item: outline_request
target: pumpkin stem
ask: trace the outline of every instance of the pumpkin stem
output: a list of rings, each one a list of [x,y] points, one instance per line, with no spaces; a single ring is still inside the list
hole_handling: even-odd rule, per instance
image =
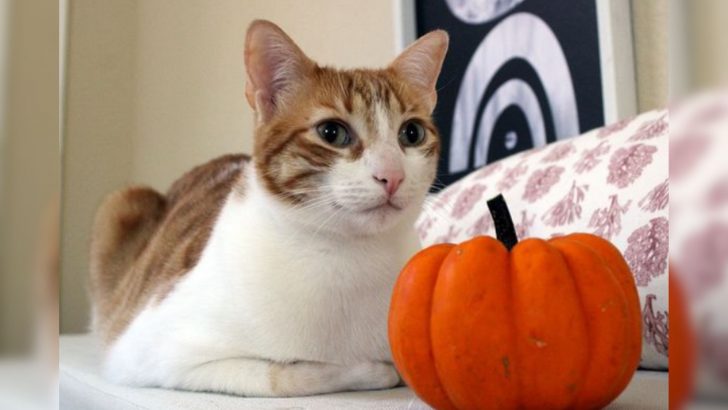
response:
[[[506,202],[501,193],[499,195],[487,201],[487,204],[494,223],[497,239],[502,242],[509,251],[517,244],[518,240],[515,228]]]

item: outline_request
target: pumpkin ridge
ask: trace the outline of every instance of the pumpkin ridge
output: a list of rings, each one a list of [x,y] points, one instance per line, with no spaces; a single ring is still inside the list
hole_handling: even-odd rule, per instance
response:
[[[635,320],[628,320],[628,337],[625,341],[631,349],[626,366],[627,370],[623,375],[617,387],[618,392],[623,392],[632,378],[640,360],[642,347],[641,306],[632,272],[618,249],[608,241],[595,235],[584,233],[576,233],[563,237],[587,246],[595,252],[610,268],[624,294],[627,307],[627,316],[633,316]]]
[[[503,357],[513,357],[514,346],[505,342],[510,338],[503,325],[507,320],[511,305],[507,298],[508,293],[504,276],[507,274],[508,252],[502,243],[493,238],[477,237],[458,245],[444,261],[435,287],[431,331],[435,365],[448,396],[459,409],[481,408],[485,409],[500,408],[515,408],[517,403],[513,381],[504,370]],[[490,270],[482,271],[483,266],[491,266]]]
[[[543,239],[529,238],[520,242],[512,251],[512,267],[515,317],[517,355],[520,359],[518,368],[522,372],[519,384],[521,407],[532,409],[545,408],[564,409],[573,404],[575,395],[573,391],[579,382],[588,359],[588,339],[586,317],[581,309],[582,303],[572,276],[562,254]],[[550,374],[549,378],[539,377],[543,372]]]
[[[573,244],[577,244],[587,250],[599,260],[607,273],[613,278],[614,282],[619,285],[619,281],[618,277],[611,267],[597,251],[587,244],[567,237],[563,239]],[[610,387],[611,389],[610,395],[616,398],[616,397],[622,390],[617,391],[620,381],[628,370],[629,364],[628,360],[629,358],[629,350],[625,350],[624,356],[621,361],[621,369],[619,372],[617,377]],[[622,300],[627,300],[627,296],[622,286],[618,286],[617,291],[620,295]],[[628,323],[626,323],[622,333],[625,338],[629,335]]]
[[[516,346],[517,334],[518,312],[514,305],[515,296],[513,275],[512,271],[513,263],[513,254],[509,249],[508,256],[508,261],[507,288],[509,293],[508,295],[510,306],[510,310],[509,315],[510,319],[508,324],[510,329],[510,341],[513,346]],[[514,349],[513,360],[511,360],[511,366],[515,369],[513,376],[515,385],[517,406],[519,409],[523,407],[523,402],[521,392],[522,391],[521,386],[521,372],[517,369],[521,362],[521,356],[518,348]]]
[[[593,348],[592,343],[593,336],[588,318],[582,313],[585,325],[585,332],[587,336],[587,360],[582,371],[581,377],[579,379],[581,382],[573,393],[572,400],[568,407],[568,408],[572,408],[578,399],[586,384],[584,382],[591,368],[592,364],[591,356]],[[584,300],[578,288],[578,286],[574,277],[574,273],[567,259],[559,249],[551,244],[549,240],[549,245],[553,247],[562,257],[567,265],[574,286],[577,299],[579,300],[580,312],[585,312],[585,308],[586,308]]]
[[[574,288],[576,297],[579,303],[580,310],[585,327],[585,333],[587,337],[587,356],[586,354],[587,359],[579,379],[580,383],[574,391],[571,402],[567,408],[573,408],[573,407],[585,385],[584,381],[587,376],[588,375],[592,365],[591,357],[593,348],[592,344],[593,336],[589,322],[589,321],[584,312],[585,312],[586,304],[574,277],[574,271],[571,267],[568,260],[560,249],[552,245],[551,241],[546,241],[548,245],[560,254],[566,265]]]
[[[618,375],[618,379],[614,382],[612,386],[614,397],[616,398],[619,393],[621,393],[620,385],[619,381],[623,379],[628,371],[629,365],[629,354],[627,351],[625,354],[626,357],[623,358],[622,368]],[[616,279],[616,276],[610,267],[606,266],[606,270]],[[625,325],[624,333],[625,339],[629,334],[629,329]],[[626,301],[626,296],[624,291],[620,287],[619,291],[624,299]]]
[[[418,252],[403,270],[396,282],[392,294],[388,325],[388,332],[393,360],[403,379],[423,400],[434,407],[445,410],[452,410],[456,409],[444,392],[441,380],[434,366],[434,358],[430,336],[431,324],[428,319],[426,335],[424,333],[425,318],[431,318],[434,284],[442,261],[454,246],[450,244],[439,244]],[[429,299],[429,306],[426,310],[422,307]],[[438,272],[431,272],[436,265]]]
[[[429,329],[428,340],[430,347],[431,363],[433,363],[435,376],[439,383],[438,389],[444,397],[449,403],[447,404],[453,407],[451,408],[456,408],[453,401],[448,392],[443,381],[444,380],[440,370],[437,365],[437,361],[435,355],[435,351],[432,338],[433,330],[433,314],[435,288],[437,287],[437,282],[441,276],[442,267],[445,263],[441,263],[432,291],[431,301],[429,311]],[[449,257],[451,253],[457,249],[457,245],[454,245],[443,260],[442,262]]]
[[[580,281],[587,281],[589,285],[606,286],[604,282],[611,284],[611,288],[602,289],[602,292],[613,292],[617,294],[612,296],[611,301],[621,301],[621,308],[618,312],[624,321],[618,328],[619,337],[615,340],[624,340],[629,334],[629,323],[627,319],[627,306],[624,292],[617,278],[609,267],[596,251],[586,244],[565,237],[553,239],[552,244],[564,254],[578,288],[584,287],[579,285]],[[587,321],[587,330],[589,346],[589,360],[584,371],[583,380],[580,390],[574,397],[580,408],[584,406],[584,399],[594,406],[595,393],[585,389],[594,388],[593,380],[597,380],[608,371],[608,366],[596,375],[592,372],[595,364],[601,357],[594,355],[609,354],[609,350],[605,351],[601,341],[614,341],[615,337],[600,339],[594,331],[608,329],[609,325],[620,323],[611,318],[607,324],[595,325],[592,319]],[[618,366],[610,380],[598,382],[599,390],[597,395],[601,398],[596,402],[596,407],[603,407],[614,399],[618,394],[619,383],[627,366],[630,352],[628,346],[620,345],[619,357],[616,362]],[[598,271],[606,280],[595,284],[593,279],[579,279],[575,277],[585,270],[582,266],[573,266],[574,263],[583,262],[579,257],[587,255],[587,263],[592,262],[592,272]],[[593,305],[583,303],[582,310],[587,316]],[[584,301],[583,289],[578,289],[579,298]],[[606,312],[603,306],[601,312]],[[569,249],[573,247],[579,251]]]

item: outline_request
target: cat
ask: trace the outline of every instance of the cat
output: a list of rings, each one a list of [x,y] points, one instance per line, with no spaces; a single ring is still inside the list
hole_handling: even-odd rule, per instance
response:
[[[247,28],[244,56],[247,76],[245,96],[255,115],[253,156],[227,155],[196,167],[175,181],[165,196],[148,187],[130,187],[108,195],[97,211],[92,234],[89,289],[92,302],[92,330],[100,336],[104,349],[103,373],[112,381],[133,386],[150,386],[251,396],[300,396],[340,391],[391,388],[401,381],[392,363],[387,338],[387,318],[391,289],[401,268],[420,246],[413,225],[435,176],[441,141],[431,119],[437,96],[435,86],[448,45],[445,31],[433,31],[413,43],[386,68],[342,70],[316,65],[276,24],[258,19]]]

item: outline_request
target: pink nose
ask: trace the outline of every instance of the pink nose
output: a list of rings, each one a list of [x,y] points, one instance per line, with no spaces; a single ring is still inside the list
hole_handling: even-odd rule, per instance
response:
[[[404,178],[404,173],[399,170],[388,170],[374,173],[373,178],[382,185],[389,196],[394,195]]]

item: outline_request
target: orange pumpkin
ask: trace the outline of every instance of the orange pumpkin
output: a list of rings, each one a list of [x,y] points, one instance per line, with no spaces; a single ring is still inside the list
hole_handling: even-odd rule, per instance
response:
[[[669,410],[680,410],[684,409],[693,392],[695,374],[696,346],[694,332],[689,313],[689,307],[686,296],[678,278],[671,269],[669,273],[669,332],[670,337],[669,354],[669,366],[670,370],[669,385]]]
[[[457,245],[441,244],[424,249],[411,259],[401,273],[394,288],[389,317],[389,338],[395,365],[408,385],[427,403],[438,409],[594,409],[604,407],[619,395],[628,384],[639,362],[641,351],[641,312],[633,276],[619,251],[607,241],[594,235],[578,233],[548,240],[526,239],[516,244],[515,230],[503,198],[499,196],[488,202],[494,220],[498,239],[480,236]]]

